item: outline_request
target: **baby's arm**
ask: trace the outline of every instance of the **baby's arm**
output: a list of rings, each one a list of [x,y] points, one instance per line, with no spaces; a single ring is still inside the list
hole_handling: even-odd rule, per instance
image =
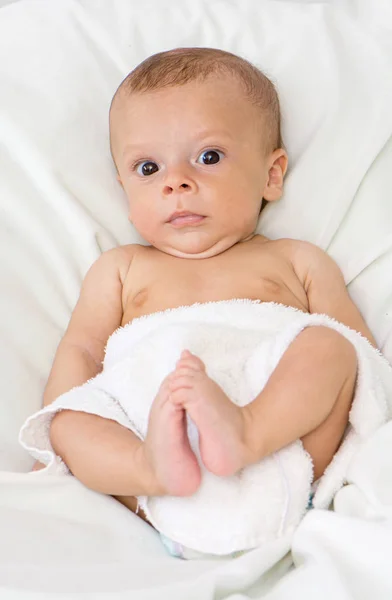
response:
[[[87,486],[97,491],[113,495],[154,495],[160,492],[159,486],[155,484],[153,473],[144,457],[143,445],[132,432],[115,422],[87,413],[66,410],[59,413],[53,419],[50,432],[51,442],[55,451],[64,461],[75,476]],[[83,283],[80,296],[65,334],[59,345],[44,394],[44,405],[48,404],[64,392],[87,381],[101,371],[107,339],[121,323],[123,313],[122,302],[122,283],[132,258],[129,249],[117,248],[103,254],[91,267]]]
[[[292,262],[294,269],[304,288],[307,295],[309,312],[314,313],[325,314],[362,334],[377,348],[376,341],[357,307],[348,293],[342,273],[331,257],[316,246],[306,242],[294,242],[292,257]],[[317,465],[327,466],[331,460],[336,449],[336,445],[340,443],[347,423],[351,402],[344,407],[343,401],[341,413],[335,409],[335,418],[329,418],[321,426],[305,435],[302,439],[304,446],[312,456],[317,470]],[[318,373],[315,369],[314,376],[319,379],[321,387],[322,376],[326,370],[324,361]],[[351,396],[353,396],[355,387],[355,379]],[[345,401],[350,400],[349,393]]]
[[[294,269],[304,288],[308,298],[309,312],[325,314],[362,334],[376,347],[376,341],[358,309],[352,300],[347,290],[343,276],[339,268],[330,256],[316,246],[306,242],[293,242],[292,262]]]

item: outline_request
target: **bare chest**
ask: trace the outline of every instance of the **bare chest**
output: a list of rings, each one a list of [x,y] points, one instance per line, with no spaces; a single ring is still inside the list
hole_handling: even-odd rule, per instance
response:
[[[144,255],[133,263],[124,286],[123,302],[124,304],[123,325],[138,317],[167,309],[199,303],[244,298],[269,302],[273,301],[306,310],[306,295],[301,285],[284,260],[260,260],[244,253],[230,256],[201,260],[186,260],[160,255],[158,260],[153,260],[153,256]]]

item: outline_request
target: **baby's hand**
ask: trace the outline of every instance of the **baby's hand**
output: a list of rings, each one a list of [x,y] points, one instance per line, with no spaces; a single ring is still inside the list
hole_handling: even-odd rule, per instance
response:
[[[201,482],[201,472],[197,459],[190,446],[187,434],[186,415],[184,408],[172,402],[170,396],[170,382],[174,374],[170,374],[163,382],[154,401],[150,412],[147,436],[141,448],[158,484],[158,489],[162,492],[158,495],[189,496],[196,492]]]

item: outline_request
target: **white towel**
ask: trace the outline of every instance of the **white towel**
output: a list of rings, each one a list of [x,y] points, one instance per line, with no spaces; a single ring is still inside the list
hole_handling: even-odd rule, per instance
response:
[[[208,373],[237,405],[246,405],[260,392],[288,346],[305,327],[322,325],[337,330],[353,343],[358,355],[358,380],[347,433],[334,459],[319,482],[313,501],[315,507],[328,507],[335,493],[344,483],[349,461],[362,442],[391,417],[392,368],[380,353],[360,334],[324,315],[307,314],[285,305],[247,300],[233,300],[192,305],[141,317],[115,331],[107,343],[103,371],[94,378],[62,395],[49,406],[31,416],[21,428],[20,442],[35,457],[46,464],[48,472],[67,472],[67,468],[53,452],[48,434],[51,420],[56,412],[62,409],[84,411],[112,419],[131,429],[143,440],[146,434],[150,407],[164,377],[173,370],[182,350],[187,348],[206,363]],[[139,502],[152,524],[164,535],[187,547],[210,554],[225,554],[253,548],[294,531],[306,510],[312,484],[312,463],[301,442],[297,441],[269,457],[231,477],[218,477],[210,473],[201,465],[203,477],[199,490],[192,497],[139,497]],[[189,420],[188,429],[191,445],[199,459],[196,427]]]

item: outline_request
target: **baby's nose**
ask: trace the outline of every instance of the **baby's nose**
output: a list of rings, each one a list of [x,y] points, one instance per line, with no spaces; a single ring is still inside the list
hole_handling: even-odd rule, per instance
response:
[[[168,173],[165,179],[163,187],[163,195],[170,195],[174,193],[188,193],[196,190],[196,183],[192,177],[187,173],[182,170],[178,170]]]
[[[166,184],[163,191],[165,195],[169,195],[173,193],[174,192],[180,192],[185,191],[192,188],[191,187],[188,183],[185,182],[178,185],[174,184],[168,185]]]

